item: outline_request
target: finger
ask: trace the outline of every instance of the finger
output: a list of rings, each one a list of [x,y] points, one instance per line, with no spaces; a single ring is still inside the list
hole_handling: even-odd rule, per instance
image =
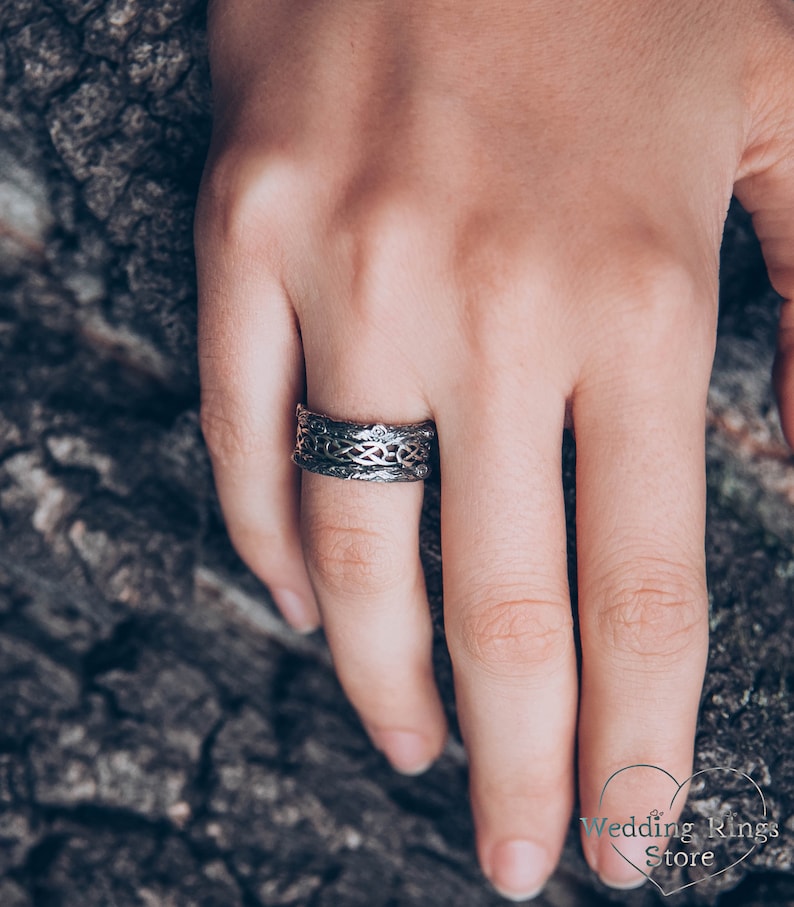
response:
[[[431,652],[432,628],[419,553],[419,520],[424,484],[353,481],[306,473],[302,481],[301,518],[305,557],[321,609],[324,627],[340,681],[376,745],[400,772],[418,773],[437,757],[447,738],[446,722],[433,675]],[[367,423],[407,424],[433,418],[422,386],[437,349],[432,322],[422,321],[416,313],[430,310],[430,299],[443,309],[447,285],[439,277],[438,241],[410,206],[392,201],[379,206],[362,205],[363,221],[344,222],[322,255],[316,255],[320,306],[309,292],[298,302],[306,364],[307,402],[310,409],[336,419]],[[355,267],[351,268],[350,236],[355,250]]]
[[[692,316],[687,331],[684,311],[674,331],[645,331],[652,339],[630,354],[632,363],[605,372],[614,378],[577,389],[573,414],[577,443],[577,541],[582,670],[579,730],[581,803],[584,817],[608,816],[610,824],[647,816],[652,809],[669,812],[673,791],[663,772],[633,771],[609,788],[601,803],[602,788],[613,773],[632,764],[653,764],[683,782],[690,775],[697,714],[707,652],[707,599],[704,558],[705,506],[705,403],[711,355],[709,314]],[[655,845],[664,850],[666,840],[627,836],[601,837],[580,831],[588,860],[607,884],[623,889],[646,881],[633,864],[649,872],[647,847]]]
[[[217,490],[231,539],[243,560],[267,586],[286,620],[303,632],[318,627],[319,615],[303,561],[298,528],[299,472],[290,460],[295,438],[295,407],[302,394],[302,362],[299,339],[292,310],[276,275],[249,231],[225,231],[222,216],[207,205],[197,221],[196,244],[199,297],[199,360],[202,394],[202,427],[212,461]]]
[[[783,432],[790,446],[794,447],[794,135],[791,124],[794,120],[794,101],[790,87],[794,74],[794,54],[789,39],[778,53],[769,47],[770,59],[784,71],[766,84],[767,90],[762,100],[765,115],[760,118],[744,154],[735,193],[745,208],[751,213],[773,286],[784,300],[781,312],[777,351],[773,376]]]
[[[322,612],[324,627],[339,680],[375,744],[398,770],[411,775],[423,771],[439,755],[447,736],[446,722],[434,678],[431,655],[432,629],[419,553],[418,529],[422,498],[422,483],[383,484],[308,474],[303,478],[302,515],[306,560]],[[373,410],[360,421],[375,421]],[[329,415],[347,414],[341,406]]]
[[[521,389],[490,374],[488,387],[465,387],[459,396],[467,405],[450,407],[438,421],[443,478],[442,537],[445,572],[445,627],[454,670],[459,720],[469,757],[471,797],[481,865],[495,887],[511,900],[531,897],[541,889],[557,861],[567,827],[572,798],[572,756],[576,703],[576,667],[566,566],[566,534],[561,482],[561,449],[565,396],[541,380]]]

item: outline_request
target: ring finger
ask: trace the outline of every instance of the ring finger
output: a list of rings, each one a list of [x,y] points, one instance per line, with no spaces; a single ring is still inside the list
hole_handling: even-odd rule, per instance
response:
[[[423,490],[422,482],[353,481],[307,471],[302,474],[301,525],[306,563],[321,610],[325,631],[341,684],[375,744],[398,770],[411,774],[423,770],[438,755],[446,739],[446,723],[432,668],[432,627],[419,552],[418,532]],[[418,422],[430,416],[421,397],[392,382],[370,382],[371,390],[363,390],[357,376],[379,372],[365,364],[387,365],[376,352],[366,353],[367,344],[359,336],[356,367],[351,367],[350,356],[335,358],[312,355],[311,340],[305,336],[309,409],[341,421],[401,424]]]

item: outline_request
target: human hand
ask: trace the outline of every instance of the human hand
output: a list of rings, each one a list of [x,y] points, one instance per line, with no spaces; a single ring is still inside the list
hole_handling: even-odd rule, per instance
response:
[[[431,628],[418,553],[419,485],[383,485],[302,474],[291,463],[297,401],[341,420],[400,423],[435,419],[440,443],[445,615],[461,727],[467,749],[479,858],[492,883],[509,897],[529,896],[544,883],[558,859],[573,802],[574,738],[578,728],[581,815],[596,816],[602,784],[615,770],[633,763],[655,763],[680,778],[688,776],[707,645],[707,602],[703,556],[705,403],[715,337],[718,257],[722,226],[733,187],[754,216],[774,285],[788,301],[794,297],[794,19],[788,0],[531,3],[515,0],[288,3],[225,0],[209,16],[216,124],[196,221],[203,425],[231,538],[248,565],[268,584],[288,621],[305,630],[322,621],[342,684],[377,746],[403,771],[418,771],[439,754],[447,733],[430,661]],[[567,575],[560,447],[566,417],[577,439],[577,563],[583,665],[578,688]],[[784,431],[794,439],[794,305],[783,305],[776,377]],[[623,888],[645,880],[604,841],[583,837],[586,858],[605,882]],[[656,808],[664,797],[651,780],[641,789],[622,790],[606,805],[614,819]]]

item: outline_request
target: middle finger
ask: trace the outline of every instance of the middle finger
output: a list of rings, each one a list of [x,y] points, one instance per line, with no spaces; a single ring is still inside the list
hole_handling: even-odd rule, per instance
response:
[[[561,481],[561,447],[566,397],[540,374],[526,387],[496,379],[463,395],[467,405],[438,418],[443,477],[442,534],[445,575],[445,622],[454,671],[459,718],[470,761],[470,789],[482,867],[497,889],[511,899],[521,899],[537,894],[556,863],[567,826],[572,799],[572,765],[577,682],[571,611],[567,579],[565,518]]]

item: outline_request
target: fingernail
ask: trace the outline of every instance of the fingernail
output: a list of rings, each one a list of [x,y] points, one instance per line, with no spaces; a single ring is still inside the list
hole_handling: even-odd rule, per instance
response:
[[[369,729],[369,733],[375,747],[384,753],[395,770],[405,775],[417,775],[422,773],[432,764],[433,758],[428,756],[428,742],[423,736],[415,732],[396,730],[377,730]]]
[[[517,839],[500,842],[494,846],[490,855],[490,864],[487,868],[486,872],[494,888],[505,898],[514,901],[520,901],[532,899],[540,893],[545,885],[548,874],[548,855],[545,849],[532,841]]]
[[[289,624],[299,632],[308,633],[317,629],[320,625],[316,609],[313,605],[307,602],[300,596],[291,590],[282,588],[271,590],[271,594],[277,606]]]
[[[635,840],[628,838],[620,838],[614,841],[603,840],[598,856],[598,873],[602,882],[613,889],[628,890],[640,887],[648,880],[648,876],[643,873],[648,857],[646,853],[647,839]]]

